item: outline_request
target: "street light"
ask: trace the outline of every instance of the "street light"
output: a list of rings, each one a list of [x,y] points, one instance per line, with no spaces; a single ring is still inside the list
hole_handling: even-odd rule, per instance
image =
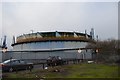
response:
[[[33,32],[33,30],[29,30],[31,31],[32,34]]]
[[[96,49],[96,53],[98,53],[98,49]]]
[[[2,50],[3,53],[6,53],[7,51],[6,47],[5,49],[4,47]]]
[[[80,49],[79,48],[78,53],[81,53],[83,51]]]
[[[80,57],[83,62],[83,60],[84,56],[83,58],[84,53],[83,55],[81,48],[80,50],[79,48],[78,53],[82,54],[79,56],[82,56],[82,58]]]
[[[98,64],[98,54],[99,50],[97,48],[95,52],[96,52],[96,61]]]

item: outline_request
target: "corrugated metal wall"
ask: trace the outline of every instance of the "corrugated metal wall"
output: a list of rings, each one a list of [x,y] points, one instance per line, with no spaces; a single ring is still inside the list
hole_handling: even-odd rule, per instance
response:
[[[10,57],[17,59],[46,59],[50,56],[59,56],[64,59],[92,59],[92,54],[91,50],[87,50],[86,52],[86,50],[82,50],[82,52],[80,53],[78,53],[78,50],[68,50],[66,51],[53,51],[49,52],[51,51],[46,52],[48,51],[44,52],[15,52],[9,51],[5,53],[2,53],[2,58],[3,60],[10,59]]]
[[[83,42],[71,41],[58,41],[54,42],[36,42],[28,43],[20,44],[13,46],[13,50],[24,50],[29,49],[27,50],[34,49],[49,49],[62,48],[85,48],[85,47],[88,43],[87,42]]]

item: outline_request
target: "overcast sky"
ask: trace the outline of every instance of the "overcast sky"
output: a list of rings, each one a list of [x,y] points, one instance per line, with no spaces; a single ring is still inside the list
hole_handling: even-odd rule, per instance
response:
[[[0,39],[3,35],[7,35],[7,39],[8,45],[10,45],[12,41],[12,36],[18,36],[22,34],[28,33],[32,32],[29,30],[33,30],[34,32],[47,31],[69,31],[84,32],[86,28],[88,34],[90,33],[90,29],[93,28],[94,28],[95,32],[96,33],[94,34],[99,36],[99,39],[104,40],[110,38],[115,38],[115,40],[118,36],[118,3],[116,2],[3,2],[1,3],[2,5],[1,7],[2,11],[0,17],[2,17],[2,19],[0,19],[2,22],[2,24],[0,28],[2,31],[0,34]]]

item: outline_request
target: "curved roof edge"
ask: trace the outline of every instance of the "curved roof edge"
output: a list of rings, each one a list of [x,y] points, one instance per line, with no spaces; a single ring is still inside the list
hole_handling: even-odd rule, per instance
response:
[[[86,39],[82,40],[84,39],[79,40],[81,39],[76,40],[72,39],[74,40],[68,40],[70,39],[66,40],[48,40],[36,41],[31,41],[23,42],[15,43],[10,46],[12,46],[20,44],[23,44],[35,42],[35,43],[38,42],[46,42],[50,41],[48,42],[57,41],[73,41],[82,42],[86,42],[95,43],[95,41],[90,39],[88,39],[84,40]]]

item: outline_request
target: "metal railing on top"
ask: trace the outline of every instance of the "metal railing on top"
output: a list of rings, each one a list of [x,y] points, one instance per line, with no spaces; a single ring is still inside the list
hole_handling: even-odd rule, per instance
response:
[[[38,38],[34,38],[28,37],[30,38],[26,38],[18,39],[16,43],[18,44],[21,43],[34,42],[39,42],[42,41],[40,42],[47,41],[94,41],[92,39],[84,37],[50,37]]]

